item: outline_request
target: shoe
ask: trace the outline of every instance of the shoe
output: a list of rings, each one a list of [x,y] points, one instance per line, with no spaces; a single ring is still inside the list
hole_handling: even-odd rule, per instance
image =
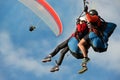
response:
[[[77,73],[81,74],[88,70],[87,66],[86,66],[82,67],[82,69]]]
[[[41,61],[45,63],[46,62],[50,62],[51,60],[51,55],[50,55],[46,57]]]
[[[55,66],[52,68],[51,68],[50,72],[60,71],[59,70],[59,66],[57,65]]]
[[[83,58],[82,63],[83,64],[87,64],[90,60],[87,56],[86,58]]]

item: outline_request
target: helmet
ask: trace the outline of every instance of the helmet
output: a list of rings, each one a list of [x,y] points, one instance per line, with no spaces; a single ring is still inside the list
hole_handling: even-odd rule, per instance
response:
[[[92,15],[98,15],[98,12],[95,10],[93,9],[89,11],[89,14]]]
[[[83,17],[80,17],[81,22],[82,21],[86,21],[86,17],[85,16],[81,16]]]

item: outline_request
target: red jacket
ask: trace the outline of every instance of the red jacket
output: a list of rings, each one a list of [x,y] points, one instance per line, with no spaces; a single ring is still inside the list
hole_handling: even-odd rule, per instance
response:
[[[86,13],[86,18],[88,23],[97,23],[97,26],[100,26],[101,25],[101,21],[99,17],[100,16],[94,15],[93,16],[91,15],[87,12]]]
[[[75,31],[72,35],[72,37],[74,37],[78,38],[78,34],[80,33],[84,33],[84,30],[85,32],[88,28],[86,23],[81,23],[83,24],[76,24],[76,33]]]
[[[85,23],[81,24],[77,24],[76,26],[76,30],[79,32],[83,33],[87,28],[87,24]]]
[[[90,15],[87,11],[86,14],[86,16],[87,22],[92,24],[89,29],[89,31],[91,31],[99,35],[100,34],[97,28],[94,27],[99,27],[100,30],[101,26],[101,21],[98,15],[92,15],[94,16]],[[88,25],[88,27],[89,27],[89,26]]]

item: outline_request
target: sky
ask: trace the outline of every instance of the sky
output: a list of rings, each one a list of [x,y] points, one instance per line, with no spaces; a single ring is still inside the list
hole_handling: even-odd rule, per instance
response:
[[[35,15],[32,11],[22,4],[17,0],[10,0],[6,1],[4,0],[0,0],[0,53],[0,80],[119,80],[120,78],[120,51],[119,47],[120,43],[120,30],[119,26],[120,24],[120,20],[119,16],[120,12],[119,8],[120,6],[120,1],[118,0],[89,0],[89,9],[95,8],[94,9],[98,10],[100,16],[106,20],[108,22],[112,22],[117,24],[117,27],[112,35],[109,40],[109,44],[107,52],[101,53],[94,52],[92,48],[89,49],[89,56],[91,60],[88,64],[88,71],[83,74],[78,74],[79,69],[81,69],[81,60],[74,58],[69,52],[67,53],[63,62],[58,72],[52,73],[49,70],[55,65],[55,61],[60,57],[59,53],[54,57],[53,57],[51,62],[49,63],[42,63],[41,60],[45,57],[59,44],[63,41],[67,39],[75,29],[75,24],[76,20],[82,11],[83,9],[83,4],[82,0],[46,0],[54,9],[58,14],[62,22],[63,26],[63,32],[60,36],[56,36],[43,21]],[[32,25],[36,26],[36,30],[32,32],[29,31],[29,27]]]

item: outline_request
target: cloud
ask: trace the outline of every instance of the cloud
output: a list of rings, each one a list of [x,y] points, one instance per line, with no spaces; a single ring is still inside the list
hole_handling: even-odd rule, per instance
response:
[[[120,73],[119,68],[120,70],[120,61],[119,63],[120,59],[119,57],[120,57],[119,51],[120,53],[120,49],[119,48],[118,50],[120,41],[112,40],[110,41],[109,42],[109,46],[107,52],[101,53],[99,53],[91,52],[90,55],[92,58],[93,59],[92,62],[94,64],[104,68],[104,69],[111,70],[115,71],[116,72]],[[91,54],[91,53],[95,53],[96,54]]]
[[[28,49],[23,47],[22,48],[20,47],[16,47],[12,41],[11,40],[10,36],[8,32],[0,32],[0,54],[3,58],[2,57],[3,61],[2,59],[4,65],[12,69],[15,69],[13,68],[20,70],[25,71],[23,72],[28,72],[32,73],[38,77],[42,77],[46,75],[46,76],[50,74],[49,69],[52,67],[54,66],[48,65],[42,65],[44,64],[40,63],[40,60],[35,59],[31,56],[26,56],[30,53],[28,52],[32,52]],[[63,67],[62,65],[62,69],[59,71],[58,75],[57,73],[50,76],[54,78],[54,76],[57,76],[56,79],[59,77],[59,79],[57,80],[61,80],[62,76],[65,74],[70,74],[71,68],[70,70],[69,66],[64,65]],[[60,77],[61,74],[61,79]],[[2,76],[1,78],[3,78]]]
[[[47,74],[50,72],[46,69],[48,69],[51,67],[47,65],[47,66],[41,64],[40,61],[38,61],[31,57],[27,57],[27,50],[23,48],[16,48],[13,44],[8,33],[6,32],[1,32],[0,35],[0,55],[4,56],[3,57],[4,64],[5,64],[9,67],[13,68],[17,68],[25,71],[32,72],[36,75],[38,76],[42,76],[43,74]]]
[[[0,71],[0,80],[6,80],[6,78]]]

